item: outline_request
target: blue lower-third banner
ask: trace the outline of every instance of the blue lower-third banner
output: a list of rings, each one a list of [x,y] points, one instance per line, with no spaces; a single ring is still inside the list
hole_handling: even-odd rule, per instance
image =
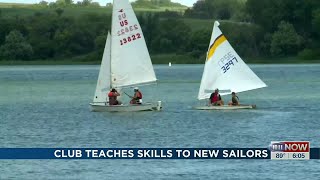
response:
[[[73,159],[275,159],[279,160],[284,159],[295,159],[300,160],[319,159],[320,148],[309,148],[305,151],[293,149],[295,146],[290,149],[274,149],[281,147],[278,142],[276,145],[270,148],[0,148],[0,159]]]

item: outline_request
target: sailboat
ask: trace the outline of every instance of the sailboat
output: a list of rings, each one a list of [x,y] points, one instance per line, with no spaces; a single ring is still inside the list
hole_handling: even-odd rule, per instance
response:
[[[94,98],[92,103],[90,103],[92,111],[107,111],[111,112],[124,111],[136,111],[161,110],[161,101],[157,101],[156,103],[149,103],[121,105],[110,105],[107,101],[107,93],[113,88],[120,90],[124,88],[128,88],[136,86],[155,84],[157,80],[155,74],[151,60],[141,28],[136,16],[131,5],[128,0],[114,0],[113,3],[112,22],[111,35],[109,32],[106,42],[101,64]]]
[[[215,89],[219,89],[220,95],[228,95],[234,92],[238,93],[251,90],[267,87],[267,85],[249,68],[232,47],[223,34],[219,28],[219,22],[215,21],[206,60],[199,91],[198,96],[198,100],[209,99],[210,95]],[[198,106],[193,108],[200,110],[239,109],[251,109],[256,107],[256,105],[249,105],[227,106],[218,106],[206,105],[204,106]]]

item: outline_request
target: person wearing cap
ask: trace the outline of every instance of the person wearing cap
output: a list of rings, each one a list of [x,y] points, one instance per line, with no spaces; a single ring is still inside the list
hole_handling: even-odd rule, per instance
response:
[[[230,106],[237,106],[241,103],[239,103],[239,99],[235,92],[232,92],[232,100],[227,104]]]
[[[220,106],[224,105],[224,102],[221,97],[219,93],[219,89],[215,89],[215,90],[211,95],[209,101],[209,105]]]
[[[121,102],[117,100],[117,97],[121,95],[117,92],[117,90],[113,88],[108,94],[109,101],[109,105],[120,105],[121,103]]]
[[[142,102],[142,93],[140,92],[138,87],[135,87],[134,90],[134,95],[131,100],[130,103],[131,104],[141,104]]]

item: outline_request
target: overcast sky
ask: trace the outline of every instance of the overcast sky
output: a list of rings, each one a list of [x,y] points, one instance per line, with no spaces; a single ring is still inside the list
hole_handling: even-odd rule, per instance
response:
[[[1,0],[1,2],[16,3],[38,3],[42,0]],[[172,0],[172,2],[178,2],[184,5],[191,6],[198,0]],[[102,5],[105,5],[107,3],[113,1],[111,0],[91,0],[94,2],[99,2],[101,6]],[[45,0],[48,2],[54,2],[57,0]],[[80,1],[82,0],[73,0],[75,2]],[[136,1],[134,0],[129,0],[132,1]]]

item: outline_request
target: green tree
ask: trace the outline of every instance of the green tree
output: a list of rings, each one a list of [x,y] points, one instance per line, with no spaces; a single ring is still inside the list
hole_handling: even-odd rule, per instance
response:
[[[146,15],[142,16],[138,16],[139,21],[141,25],[144,36],[146,40],[146,44],[149,45],[151,45],[151,43],[157,35],[159,30],[158,30],[160,22],[160,18],[158,14],[152,13],[147,13]]]
[[[240,11],[243,11],[244,9],[243,7],[245,6],[243,2],[239,0],[201,0],[203,1],[198,1],[193,5],[192,9],[187,9],[185,12],[185,16],[189,17],[206,18],[225,19],[229,19],[235,16],[240,16]]]
[[[271,48],[270,51],[272,55],[277,56],[285,56],[296,55],[302,43],[302,39],[300,35],[298,35],[292,24],[282,21],[281,21],[278,27],[278,29],[272,36]]]
[[[302,34],[307,32],[311,29],[312,13],[317,8],[320,6],[320,1],[316,0],[304,0],[306,1],[300,0],[247,0],[246,7],[247,12],[251,17],[253,22],[258,24],[264,27],[267,31],[272,32],[276,30],[279,22],[281,21],[285,21],[292,24],[294,26],[298,33]]]
[[[315,10],[313,15],[312,26],[313,27],[312,30],[315,36],[316,39],[317,37],[317,40],[320,40],[320,6],[319,9]]]
[[[284,12],[288,10],[281,8],[280,4],[281,2],[277,0],[247,0],[246,7],[247,12],[249,13],[251,17],[253,22],[264,27],[266,31],[273,31],[275,30],[277,26],[277,22],[280,22],[282,18],[283,20],[284,18]]]
[[[103,50],[106,44],[106,42],[107,36],[105,35],[99,35],[101,36],[97,36],[95,39],[95,49],[99,51],[101,55],[103,52]]]
[[[4,43],[6,35],[11,31],[12,27],[11,23],[13,22],[9,20],[11,19],[4,18],[0,18],[0,45]]]
[[[50,2],[48,6],[51,8],[56,8],[57,6],[58,5],[54,2]]]
[[[59,7],[65,7],[66,5],[66,1],[64,0],[56,0],[56,5]]]
[[[48,2],[43,0],[39,2],[39,6],[40,5],[44,7],[47,7],[48,6]]]
[[[193,5],[192,9],[188,8],[185,12],[185,16],[187,17],[204,18],[212,18],[212,14],[210,10],[210,6],[209,8],[207,1],[198,1]]]
[[[81,3],[82,6],[90,6],[90,5],[92,2],[92,0],[83,0]]]
[[[161,21],[158,30],[157,35],[154,39],[151,44],[151,48],[152,52],[161,53],[183,52],[185,51],[188,44],[189,40],[190,27],[186,25],[183,21],[175,19],[169,19]]]
[[[31,18],[30,17],[30,22],[28,24],[28,39],[33,48],[34,52],[34,58],[39,59],[46,59],[53,58],[55,54],[56,45],[53,39],[54,39],[57,28],[64,29],[62,28],[66,28],[60,25],[64,23],[70,25],[71,27],[72,23],[63,17],[59,17],[56,15],[51,13],[46,15],[40,16],[35,16]]]
[[[199,30],[192,33],[190,39],[188,47],[188,50],[192,56],[198,58],[206,54],[206,52],[209,46],[209,44],[211,33],[211,29],[201,29],[203,30]],[[204,61],[204,59],[201,60]]]
[[[73,0],[65,0],[66,5],[72,5],[73,4]]]
[[[60,8],[56,9],[55,11],[59,17],[63,14],[64,10]]]
[[[260,55],[259,47],[258,46],[260,42],[263,38],[264,34],[262,30],[259,26],[253,24],[247,23],[224,22],[221,22],[221,27],[220,27],[223,33],[236,51],[241,57],[256,57]]]
[[[239,1],[237,0],[207,0],[207,4],[209,5],[211,13],[211,16],[216,18],[219,19],[230,19],[234,14],[240,7]]]
[[[100,7],[100,4],[97,2],[93,2],[89,5],[92,7]]]
[[[33,50],[31,45],[30,45],[19,31],[13,30],[7,35],[5,40],[5,44],[0,47],[0,57],[2,57],[2,59],[17,60],[17,59],[22,60],[26,60],[30,59],[33,53]]]
[[[307,51],[304,51],[304,54],[312,54],[313,59],[318,58],[320,57],[320,6],[319,9],[314,10],[313,14],[312,25],[312,32],[311,41],[310,43],[306,43],[306,45],[309,50],[307,49]],[[311,51],[313,52],[310,52]]]

